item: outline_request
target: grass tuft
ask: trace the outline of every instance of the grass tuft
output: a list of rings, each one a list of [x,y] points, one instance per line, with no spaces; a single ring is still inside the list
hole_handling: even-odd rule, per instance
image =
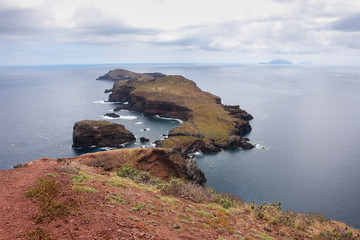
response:
[[[97,190],[94,188],[93,188],[86,186],[73,186],[72,189],[76,191],[81,191],[93,193],[97,193],[99,191]]]
[[[31,231],[29,231],[24,234],[24,238],[27,240],[54,240],[54,239],[47,231],[40,227],[37,227],[37,228]]]
[[[55,177],[47,176],[48,177],[41,178],[36,182],[35,186],[29,187],[26,192],[26,196],[31,198],[35,198],[39,206],[40,210],[35,216],[36,222],[41,223],[52,220],[56,217],[65,216],[70,213],[70,207],[65,204],[58,201],[60,188],[56,181]]]

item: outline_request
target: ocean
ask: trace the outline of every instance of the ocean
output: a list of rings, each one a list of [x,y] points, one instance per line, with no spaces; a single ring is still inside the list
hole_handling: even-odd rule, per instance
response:
[[[96,78],[112,69],[121,68],[138,72],[157,72],[180,75],[192,80],[203,90],[220,96],[224,104],[239,105],[255,117],[250,122],[253,129],[247,136],[258,147],[251,150],[233,150],[197,157],[197,163],[204,172],[208,180],[207,185],[219,191],[234,194],[249,202],[253,200],[257,203],[281,201],[283,208],[299,212],[322,213],[329,219],[341,221],[360,229],[360,147],[360,129],[359,125],[360,113],[360,69],[355,67],[304,65],[259,65],[213,64],[109,64],[103,65],[15,66],[0,66],[0,169],[9,169],[18,164],[44,157],[56,158],[76,156],[83,153],[108,149],[72,149],[72,129],[75,122],[86,119],[101,120],[104,114],[110,112],[119,104],[106,102],[108,95],[103,91],[112,87],[113,81],[95,81]],[[126,147],[150,146],[153,142],[178,125],[179,121],[154,118],[147,118],[138,112],[120,111],[121,118],[110,120],[124,125],[139,138],[143,136],[152,140],[145,145],[138,141]]]

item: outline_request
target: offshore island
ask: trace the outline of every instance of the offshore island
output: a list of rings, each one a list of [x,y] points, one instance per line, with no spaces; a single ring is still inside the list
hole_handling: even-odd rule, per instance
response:
[[[87,154],[65,159],[61,158],[55,159],[44,158],[18,165],[16,169],[0,171],[1,199],[0,239],[199,239],[360,239],[358,230],[339,222],[327,220],[322,214],[303,214],[282,210],[282,203],[245,203],[237,197],[217,192],[211,189],[200,186],[207,180],[190,155],[195,152],[212,153],[237,148],[250,149],[254,147],[244,135],[252,130],[249,122],[253,117],[238,106],[223,105],[219,97],[198,88],[194,82],[181,76],[156,73],[136,73],[120,69],[115,69],[97,79],[115,81],[112,89],[108,89],[110,102],[127,102],[122,108],[143,113],[144,115],[180,119],[183,123],[168,133],[165,139],[156,141],[156,148],[127,148]],[[73,147],[106,146],[120,147],[124,144],[135,140],[135,136],[122,125],[106,121],[84,120],[75,123],[73,133]]]

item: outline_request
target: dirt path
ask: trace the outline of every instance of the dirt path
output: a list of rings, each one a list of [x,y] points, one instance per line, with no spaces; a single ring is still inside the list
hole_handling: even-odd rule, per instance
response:
[[[48,161],[40,162],[38,159],[35,163],[30,163],[28,167],[24,168],[0,171],[0,204],[1,202],[0,211],[0,239],[15,239],[23,234],[24,231],[32,227],[34,211],[28,211],[34,208],[35,206],[30,199],[25,197],[26,188],[31,184],[35,183],[38,178],[45,176],[45,174],[55,170],[56,163],[52,161]]]

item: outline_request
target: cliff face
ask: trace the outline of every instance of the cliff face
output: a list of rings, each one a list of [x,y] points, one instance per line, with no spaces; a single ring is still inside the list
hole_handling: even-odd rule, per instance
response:
[[[85,148],[93,146],[102,147],[118,147],[122,144],[136,140],[134,136],[130,131],[126,130],[123,125],[110,122],[106,121],[84,120],[84,121],[75,122],[73,130],[73,147],[85,147]]]
[[[182,119],[184,122],[169,133],[169,138],[163,141],[158,141],[157,146],[161,147],[172,148],[184,154],[199,150],[206,152],[216,152],[222,149],[228,149],[239,147],[248,149],[253,148],[253,144],[249,143],[247,138],[242,138],[242,135],[252,130],[248,120],[252,119],[252,116],[237,106],[232,106],[222,105],[219,97],[209,93],[205,92],[198,88],[194,82],[181,76],[174,75],[153,79],[141,77],[125,81],[121,81],[115,82],[112,91],[109,97],[109,101],[118,102],[129,102],[128,106],[129,110],[143,112],[146,116],[157,115],[162,117]]]
[[[174,152],[170,149],[156,148],[130,148],[128,149],[121,149],[103,152],[92,153],[70,158],[71,161],[77,161],[88,166],[101,167],[105,170],[109,171],[112,170],[116,170],[125,164],[129,164],[139,170],[151,172],[154,175],[164,180],[168,180],[172,177],[177,177],[192,181],[199,184],[205,183],[206,181],[204,174],[197,166],[194,161],[190,159],[186,159],[179,154]]]

